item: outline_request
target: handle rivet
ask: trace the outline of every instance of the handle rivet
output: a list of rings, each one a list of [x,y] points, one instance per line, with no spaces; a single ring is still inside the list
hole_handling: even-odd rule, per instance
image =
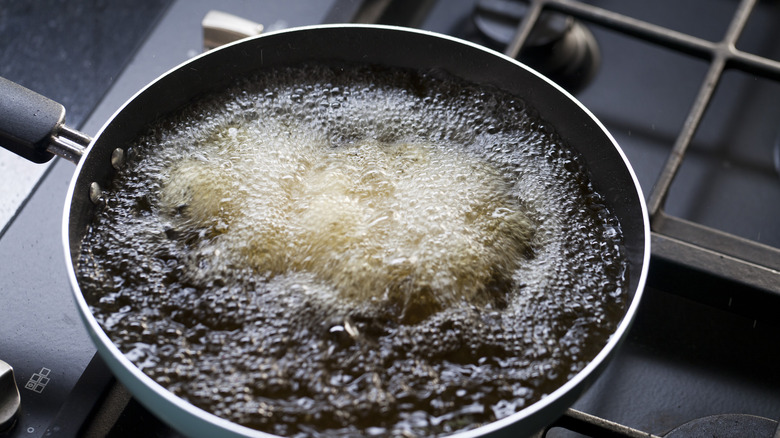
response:
[[[117,148],[113,150],[111,157],[111,164],[116,170],[120,170],[125,164],[126,160],[126,156],[125,151],[121,148]]]
[[[93,204],[98,204],[101,202],[103,194],[100,185],[96,182],[92,182],[89,187],[89,197]]]

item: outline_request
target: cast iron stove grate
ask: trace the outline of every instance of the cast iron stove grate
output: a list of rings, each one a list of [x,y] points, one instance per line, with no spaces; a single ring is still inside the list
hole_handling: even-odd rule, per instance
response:
[[[656,260],[683,267],[712,276],[726,279],[763,292],[776,298],[780,295],[780,250],[671,215],[664,210],[664,204],[672,188],[672,183],[680,168],[719,83],[727,69],[736,69],[775,81],[780,80],[780,62],[736,49],[736,43],[756,6],[757,0],[742,0],[736,10],[724,38],[718,42],[712,42],[573,0],[536,0],[530,2],[528,11],[519,26],[516,35],[504,52],[510,56],[517,56],[537,20],[544,10],[555,10],[575,17],[709,62],[709,68],[687,117],[656,183],[649,195],[648,206],[651,222],[653,255]]]

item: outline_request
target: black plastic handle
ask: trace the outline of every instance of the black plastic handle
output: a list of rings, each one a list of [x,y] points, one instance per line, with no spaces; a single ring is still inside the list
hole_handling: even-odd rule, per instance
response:
[[[60,104],[35,92],[4,78],[0,77],[0,145],[9,150],[31,161],[38,163],[43,163],[50,160],[54,155],[47,150],[52,136],[63,123],[65,115],[65,108]]]

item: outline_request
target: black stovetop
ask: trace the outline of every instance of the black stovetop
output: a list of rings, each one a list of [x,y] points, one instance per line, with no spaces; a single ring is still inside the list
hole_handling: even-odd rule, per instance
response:
[[[780,350],[774,346],[780,337],[780,325],[772,315],[780,309],[778,293],[762,290],[656,255],[651,265],[649,284],[635,324],[623,348],[590,390],[574,405],[575,409],[657,435],[698,417],[736,412],[780,419]],[[211,8],[242,15],[270,28],[312,24],[335,19],[351,2],[205,0],[138,2],[64,1],[18,2],[0,0],[0,73],[66,104],[69,124],[93,135],[121,103],[147,82],[202,50],[200,21]],[[60,236],[61,210],[74,165],[60,160],[54,163],[0,238],[0,359],[13,365],[22,394],[23,412],[10,437],[66,436],[83,429],[71,419],[83,417],[99,436],[175,436],[150,413],[126,398],[116,386],[104,386],[109,380],[98,360],[88,367],[95,351],[80,322],[70,294]],[[780,176],[773,162],[780,121],[780,86],[772,78],[728,68],[701,123],[663,209],[669,214],[776,248],[780,246]],[[588,25],[599,43],[602,62],[592,82],[575,94],[604,123],[624,149],[649,197],[694,102],[709,68],[708,60],[629,36],[602,25]],[[729,0],[681,2],[641,2],[593,1],[589,3],[707,41],[720,41],[738,4]],[[780,16],[780,7],[765,1],[750,18],[737,48],[774,60],[780,59],[776,23]],[[468,38],[480,38],[468,17],[476,0],[433,1],[420,27]],[[110,411],[112,400],[118,400],[119,412],[95,415],[91,410],[105,388],[113,392],[104,411]],[[23,388],[25,383],[44,372],[50,380],[41,393]],[[569,432],[554,429],[547,436],[571,436]]]

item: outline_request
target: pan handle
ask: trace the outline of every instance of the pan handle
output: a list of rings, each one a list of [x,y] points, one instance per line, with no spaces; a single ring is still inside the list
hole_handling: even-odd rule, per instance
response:
[[[42,163],[49,161],[56,154],[77,164],[92,139],[88,136],[64,125],[65,110],[62,105],[0,76],[0,145],[9,150],[33,162]]]

